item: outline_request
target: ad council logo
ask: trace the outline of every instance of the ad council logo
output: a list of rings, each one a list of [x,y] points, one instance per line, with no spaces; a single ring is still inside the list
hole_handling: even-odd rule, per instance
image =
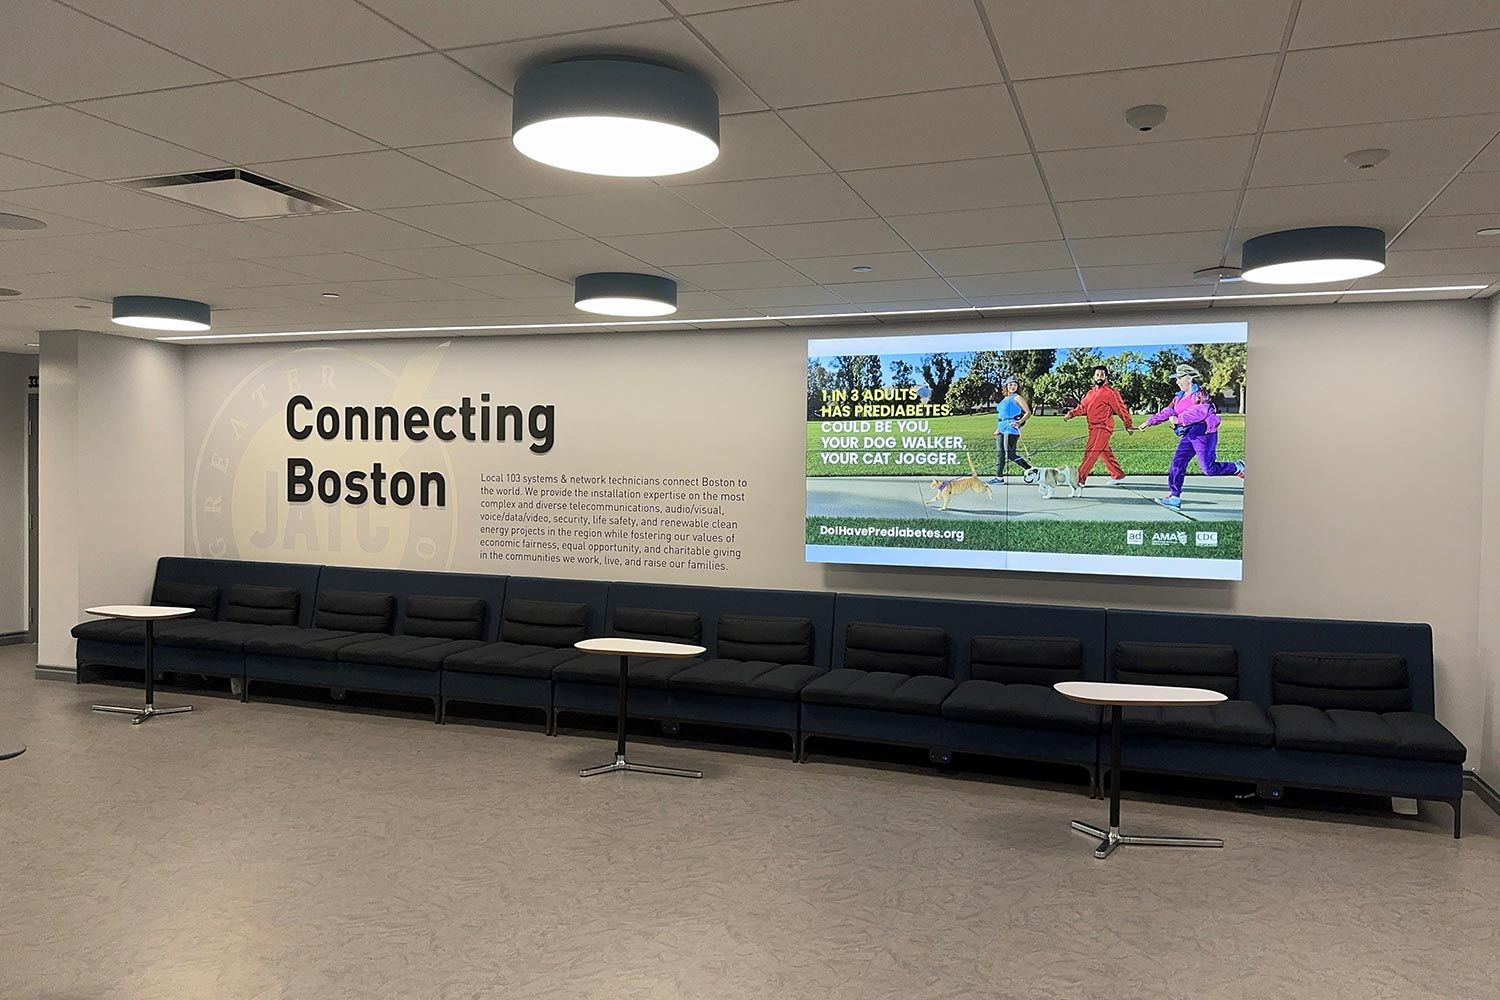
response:
[[[1126,544],[1136,546],[1144,545],[1144,533],[1143,529],[1128,529],[1126,535]]]
[[[1219,543],[1217,531],[1197,531],[1195,535],[1195,545],[1201,547],[1217,547]]]

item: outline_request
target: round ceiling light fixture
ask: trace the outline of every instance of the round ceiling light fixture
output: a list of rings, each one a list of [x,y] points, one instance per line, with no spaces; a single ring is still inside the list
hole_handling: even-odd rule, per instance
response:
[[[47,223],[41,220],[22,215],[0,212],[0,229],[26,231],[43,229],[47,227]]]
[[[211,308],[206,304],[198,301],[158,296],[124,295],[112,299],[112,320],[115,324],[134,328],[167,331],[205,331],[211,329]]]
[[[624,272],[596,272],[578,276],[575,280],[574,304],[578,309],[595,314],[614,316],[649,317],[668,315],[677,312],[677,284],[672,279],[656,275]]]
[[[620,56],[583,56],[541,65],[523,73],[514,86],[511,141],[524,156],[555,167],[590,174],[633,177],[666,176],[696,170],[714,161],[719,153],[719,106],[716,92],[706,79],[650,60]]]
[[[1385,269],[1385,235],[1382,230],[1368,227],[1328,226],[1279,231],[1258,236],[1244,242],[1242,253],[1242,278],[1250,282],[1268,284],[1311,284],[1352,280],[1376,274]]]

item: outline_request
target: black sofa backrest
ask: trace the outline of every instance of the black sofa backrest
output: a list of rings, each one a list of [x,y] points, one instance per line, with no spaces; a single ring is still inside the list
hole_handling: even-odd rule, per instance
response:
[[[1277,704],[1303,705],[1321,709],[1346,709],[1379,712],[1401,712],[1411,710],[1411,696],[1405,659],[1398,654],[1298,652],[1280,652],[1273,655],[1273,701]]]
[[[482,641],[486,636],[488,612],[487,602],[477,598],[429,595],[411,595],[405,602],[402,634],[421,637]]]
[[[695,612],[666,610],[650,608],[621,608],[614,609],[612,616],[611,635],[620,637],[674,643],[699,644],[702,634],[701,617]]]
[[[568,647],[590,636],[591,608],[586,604],[556,601],[529,600],[512,596],[507,600],[500,630],[500,639],[505,642],[560,648]]]
[[[222,619],[231,622],[264,625],[298,625],[301,596],[295,587],[273,587],[245,584],[232,585],[224,602]]]
[[[814,627],[809,618],[725,615],[716,620],[716,651],[719,658],[735,660],[807,665],[813,662]]]
[[[435,624],[435,607],[419,600],[414,615],[412,603],[415,598],[454,598],[480,602],[483,607],[479,615],[482,626],[475,638],[484,641],[494,641],[498,632],[500,613],[505,597],[507,578],[489,575],[340,567],[325,567],[319,579],[319,591],[356,591],[391,595],[395,602],[393,633],[427,636],[433,635],[433,631],[446,632],[453,629]],[[471,603],[463,614],[464,619],[472,620],[476,612]],[[453,605],[442,614],[453,614],[458,605]],[[473,629],[466,629],[463,638],[471,637]]]
[[[1105,613],[1103,609],[860,595],[838,594],[835,617],[837,634],[842,636],[853,621],[941,628],[949,637],[950,667],[947,675],[959,681],[982,676],[983,668],[976,673],[971,663],[977,637],[1006,637],[1019,641],[1034,637],[1075,639],[1079,645],[1082,679],[1104,680],[1105,662]],[[834,667],[845,665],[842,641],[834,651]]]
[[[240,585],[292,589],[297,595],[295,624],[305,627],[311,624],[319,578],[324,567],[310,564],[284,563],[168,556],[157,560],[154,588],[167,581],[194,584],[206,584],[221,590],[217,617],[227,619],[229,608],[229,594],[233,587]]]
[[[194,618],[213,620],[218,617],[222,588],[206,583],[189,583],[171,580],[159,579],[154,582],[151,600],[152,605],[161,606],[190,607],[194,609]]]
[[[946,676],[950,667],[948,634],[939,628],[866,622],[852,622],[847,626],[843,646],[843,668],[901,673],[913,676],[925,675]]]
[[[1180,643],[1156,643],[1127,641],[1116,644],[1111,657],[1115,678],[1122,683],[1178,686],[1203,688],[1221,693],[1232,699],[1238,697],[1239,687],[1238,653],[1235,647],[1222,644]]]
[[[735,643],[743,641],[730,638],[729,653],[721,649],[720,625],[727,619],[743,618],[782,619],[804,619],[812,625],[811,660],[803,662],[820,670],[828,669],[835,635],[834,618],[835,595],[831,593],[627,583],[614,583],[608,588],[611,613],[618,608],[650,608],[698,614],[703,624],[703,633],[698,643],[707,647],[709,657],[740,659],[732,652],[743,652]]]
[[[1008,636],[975,636],[971,642],[969,660],[971,678],[1009,684],[1051,685],[1059,682],[1084,679],[1084,650],[1082,640],[1072,637]]]
[[[395,607],[395,595],[384,593],[319,589],[314,619],[314,628],[369,633],[390,633],[394,630]]]

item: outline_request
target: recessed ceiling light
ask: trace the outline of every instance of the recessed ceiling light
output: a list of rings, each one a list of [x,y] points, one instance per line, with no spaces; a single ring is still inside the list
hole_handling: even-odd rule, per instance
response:
[[[11,297],[18,296],[22,294],[20,291],[12,288],[0,288],[0,297]]]
[[[674,280],[656,275],[620,272],[597,272],[578,276],[575,280],[575,306],[581,310],[602,315],[644,317],[668,315],[677,312],[677,286]]]
[[[1346,281],[1376,274],[1385,269],[1385,233],[1376,228],[1328,226],[1279,231],[1255,237],[1245,242],[1242,253],[1242,276],[1246,281],[1273,284],[1304,284]]]
[[[112,302],[112,320],[115,324],[140,329],[175,331],[204,331],[211,328],[211,310],[207,304],[192,300],[154,296],[125,295],[115,297]]]
[[[539,66],[523,73],[514,86],[511,141],[521,153],[540,162],[571,171],[612,176],[666,176],[698,169],[714,161],[719,153],[719,100],[711,85],[698,76],[648,60],[616,56],[584,56]]]
[[[869,265],[856,265],[851,268],[851,271],[858,273],[870,273],[875,269]]]
[[[1482,228],[1476,231],[1476,236],[1493,237],[1500,236],[1500,227],[1488,227],[1486,228]]]
[[[0,213],[0,229],[11,230],[39,230],[47,227],[47,223],[41,220],[21,215],[6,213]]]
[[[321,292],[321,297],[327,299],[340,299],[340,293],[330,291]]]
[[[84,310],[91,309],[92,306],[85,304],[75,304],[74,307],[75,309]]]

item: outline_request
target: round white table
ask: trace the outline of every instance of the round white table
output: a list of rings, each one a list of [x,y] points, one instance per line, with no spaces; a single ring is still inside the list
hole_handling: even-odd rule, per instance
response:
[[[189,617],[197,613],[193,608],[162,606],[112,605],[84,609],[89,614],[110,618],[141,621],[145,627],[144,653],[145,665],[145,704],[143,708],[123,706],[93,705],[92,711],[131,715],[133,725],[138,725],[155,716],[191,712],[192,706],[157,708],[154,704],[154,624],[159,621]]]
[[[1123,835],[1120,831],[1120,803],[1122,718],[1124,706],[1181,706],[1214,704],[1228,700],[1224,694],[1206,689],[1166,686],[1084,681],[1057,682],[1053,687],[1061,694],[1079,703],[1110,707],[1110,817],[1108,830],[1080,821],[1072,821],[1072,829],[1097,838],[1101,843],[1093,855],[1099,859],[1107,858],[1119,845],[1223,848],[1222,839],[1196,837]]]
[[[626,754],[626,728],[628,697],[628,664],[631,656],[643,656],[657,658],[691,658],[707,652],[703,646],[624,638],[603,637],[578,641],[574,647],[586,653],[619,656],[619,696],[617,722],[617,747],[614,760],[610,763],[580,770],[580,778],[619,771],[629,771],[692,778],[702,778],[702,771],[646,764],[630,761]]]

